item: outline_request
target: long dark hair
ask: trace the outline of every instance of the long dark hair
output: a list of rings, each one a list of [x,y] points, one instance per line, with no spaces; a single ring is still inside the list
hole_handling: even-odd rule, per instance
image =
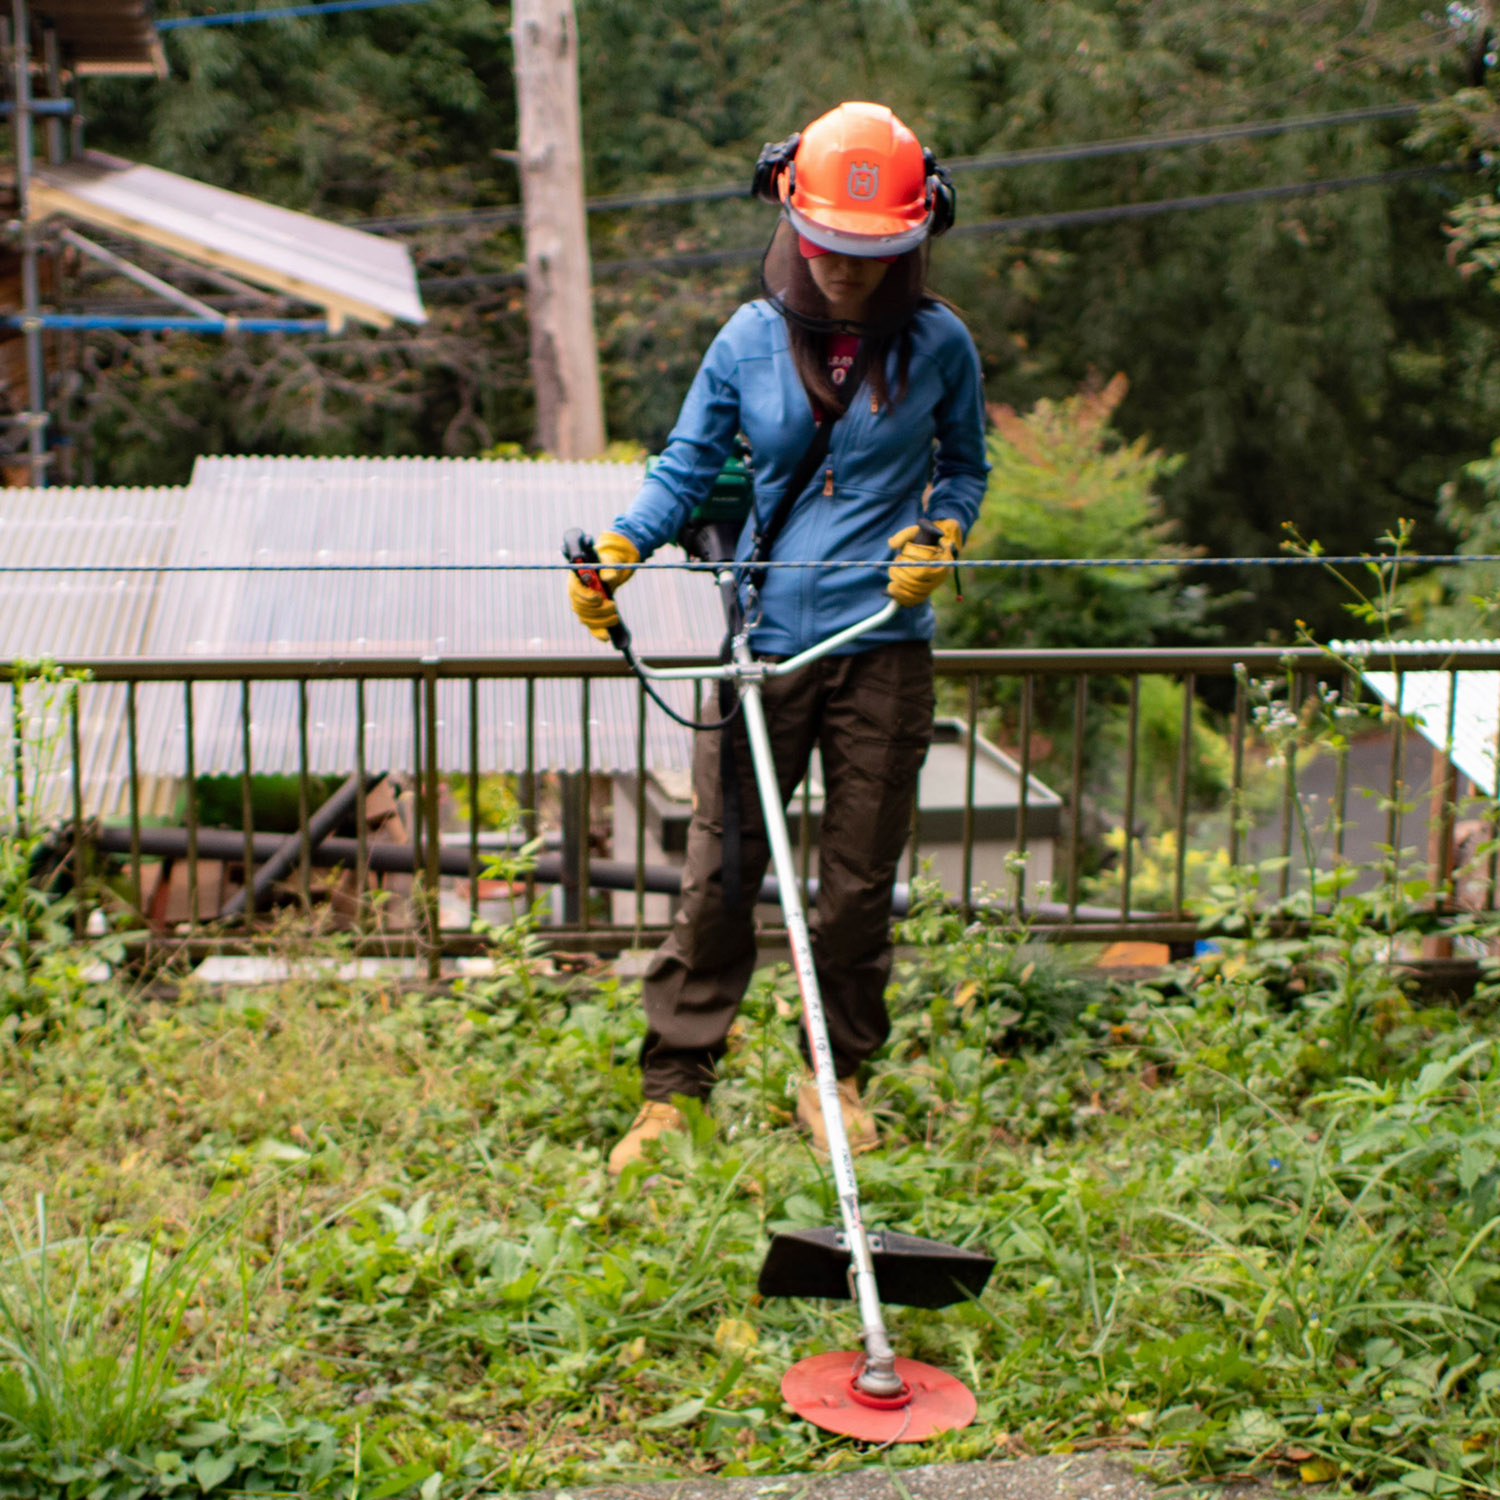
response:
[[[804,388],[819,410],[842,417],[856,391],[834,385],[828,371],[828,340],[833,332],[857,333],[863,340],[866,377],[877,406],[898,403],[906,394],[911,351],[909,322],[925,301],[932,300],[926,289],[927,242],[895,259],[870,298],[863,324],[849,324],[833,319],[828,302],[814,281],[790,223],[783,218],[778,224],[763,261],[762,282],[769,300],[782,312],[787,324],[790,352]],[[886,378],[886,362],[892,346],[898,349],[896,388],[893,396]]]

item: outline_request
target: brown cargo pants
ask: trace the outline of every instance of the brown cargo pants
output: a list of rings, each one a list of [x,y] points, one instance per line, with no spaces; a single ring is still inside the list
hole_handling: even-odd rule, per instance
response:
[[[818,897],[808,923],[837,1074],[846,1077],[883,1044],[890,1030],[883,998],[891,967],[890,902],[899,857],[909,835],[917,779],[933,732],[933,668],[929,646],[909,641],[818,661],[789,678],[770,678],[762,696],[784,806],[805,776],[813,745],[821,751],[824,799],[819,840]],[[753,903],[771,857],[743,719],[731,727],[740,797],[742,901],[738,910],[727,910],[723,903],[721,758],[718,732],[697,735],[693,767],[694,811],[689,827],[681,904],[670,934],[648,966],[642,995],[649,1029],[641,1053],[645,1098],[665,1101],[678,1094],[705,1099],[712,1086],[730,1027],[756,964]]]

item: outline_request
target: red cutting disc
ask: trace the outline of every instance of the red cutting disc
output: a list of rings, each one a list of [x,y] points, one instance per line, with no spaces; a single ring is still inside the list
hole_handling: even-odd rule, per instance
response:
[[[799,1415],[823,1429],[872,1443],[916,1442],[969,1425],[978,1413],[976,1399],[964,1384],[942,1370],[910,1359],[896,1358],[895,1365],[911,1396],[898,1404],[884,1402],[874,1405],[853,1386],[853,1379],[863,1365],[864,1354],[841,1351],[809,1357],[793,1366],[783,1377],[781,1395]]]

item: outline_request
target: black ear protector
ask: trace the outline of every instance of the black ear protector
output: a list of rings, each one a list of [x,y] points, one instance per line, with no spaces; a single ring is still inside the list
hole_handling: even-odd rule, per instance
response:
[[[930,217],[929,236],[937,237],[952,227],[956,217],[956,193],[948,170],[939,164],[931,150],[924,148],[924,168],[927,179],[927,201]]]
[[[800,131],[779,142],[764,144],[755,166],[750,190],[751,195],[773,205],[780,206],[782,200],[779,191],[778,180],[783,170],[788,174],[788,197],[795,185],[794,157],[800,142]]]

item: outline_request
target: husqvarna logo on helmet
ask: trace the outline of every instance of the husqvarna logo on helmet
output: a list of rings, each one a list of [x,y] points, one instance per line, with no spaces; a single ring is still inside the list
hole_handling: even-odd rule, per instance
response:
[[[867,162],[854,162],[850,165],[847,180],[847,193],[852,199],[865,200],[874,198],[878,192],[879,180],[879,167],[877,163]]]

